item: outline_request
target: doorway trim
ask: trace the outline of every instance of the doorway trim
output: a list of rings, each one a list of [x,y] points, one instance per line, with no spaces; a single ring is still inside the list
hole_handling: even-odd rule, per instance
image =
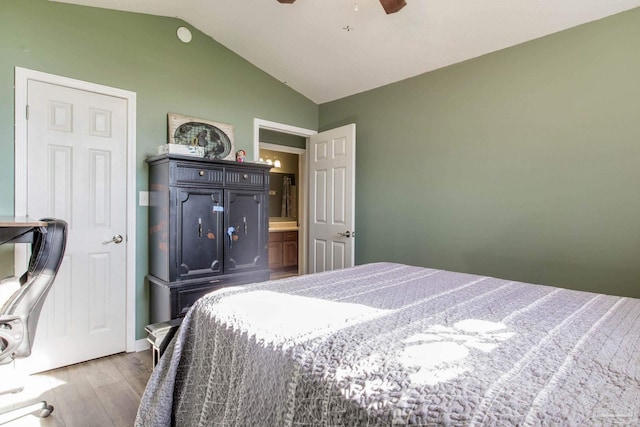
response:
[[[127,103],[127,162],[126,167],[127,181],[127,237],[125,241],[127,254],[126,275],[126,294],[125,351],[130,352],[137,351],[145,348],[143,343],[137,349],[136,340],[136,280],[135,276],[136,264],[136,93],[125,90],[47,73],[19,67],[15,67],[15,133],[14,138],[15,150],[14,159],[15,163],[14,178],[14,216],[23,216],[27,215],[27,128],[28,80],[34,80],[47,83],[124,99]],[[14,270],[18,271],[27,265],[27,248],[17,244],[14,250]]]
[[[299,166],[301,186],[300,197],[303,203],[298,215],[299,227],[299,274],[307,274],[307,250],[308,228],[307,220],[308,204],[307,187],[308,189],[308,176],[307,178],[309,152],[308,154],[309,140],[310,136],[317,134],[317,131],[265,120],[254,118],[254,131],[253,154],[254,161],[258,161],[261,146],[267,149],[298,154],[299,156]],[[276,144],[264,143],[260,143],[260,130],[262,129],[300,136],[305,138],[305,148],[303,149]]]

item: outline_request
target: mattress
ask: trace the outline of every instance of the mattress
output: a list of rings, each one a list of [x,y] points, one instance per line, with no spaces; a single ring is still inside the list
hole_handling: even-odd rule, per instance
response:
[[[346,269],[224,289],[197,300],[153,373],[142,398],[136,421],[137,426],[373,426],[590,425],[640,425],[640,300],[392,263],[373,263]]]

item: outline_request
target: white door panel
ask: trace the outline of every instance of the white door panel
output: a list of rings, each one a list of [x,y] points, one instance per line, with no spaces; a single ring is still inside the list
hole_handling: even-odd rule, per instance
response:
[[[107,243],[117,235],[126,235],[127,225],[126,186],[127,103],[124,99],[37,81],[28,80],[29,121],[28,128],[27,214],[33,218],[54,217],[64,219],[69,223],[67,248],[60,272],[46,301],[40,320],[32,356],[24,361],[30,371],[42,371],[124,351],[126,342],[126,244]]]
[[[351,124],[342,127],[319,133],[310,138],[310,158],[309,162],[310,182],[309,264],[309,272],[320,272],[354,266],[355,244],[354,240],[355,230],[355,124]]]

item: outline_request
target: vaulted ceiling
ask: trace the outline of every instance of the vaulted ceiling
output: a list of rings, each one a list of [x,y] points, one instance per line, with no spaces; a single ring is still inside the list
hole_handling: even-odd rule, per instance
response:
[[[602,18],[640,6],[639,0],[406,0],[408,5],[395,14],[386,15],[378,0],[298,0],[290,5],[271,0],[53,0],[68,3],[180,18],[295,90],[319,104],[375,88]]]

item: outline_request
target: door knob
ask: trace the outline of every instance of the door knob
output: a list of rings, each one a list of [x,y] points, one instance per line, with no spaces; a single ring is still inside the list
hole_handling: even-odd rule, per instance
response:
[[[123,237],[120,235],[115,235],[111,240],[105,241],[102,243],[105,244],[114,243],[119,244],[123,241]]]
[[[353,234],[349,231],[347,231],[343,233],[338,233],[338,235],[348,238],[350,238],[352,235]]]

